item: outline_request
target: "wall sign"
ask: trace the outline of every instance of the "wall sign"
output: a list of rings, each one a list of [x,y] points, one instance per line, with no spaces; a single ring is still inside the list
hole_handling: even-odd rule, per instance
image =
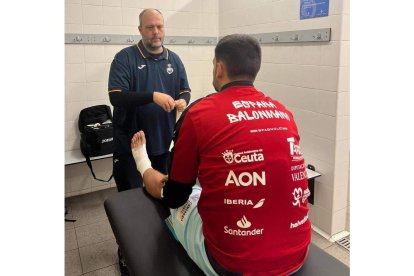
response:
[[[306,19],[318,17],[328,16],[329,12],[329,0],[300,0],[300,19]]]

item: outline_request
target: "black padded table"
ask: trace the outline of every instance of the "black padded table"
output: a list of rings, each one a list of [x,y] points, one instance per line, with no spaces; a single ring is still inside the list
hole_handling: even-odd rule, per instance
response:
[[[114,234],[123,252],[128,269],[131,275],[140,276],[148,276],[152,275],[161,276],[190,276],[205,275],[189,257],[184,249],[175,239],[164,222],[164,219],[169,215],[169,211],[161,204],[156,200],[150,197],[143,188],[138,188],[114,194],[107,199],[104,204],[106,212]],[[306,264],[294,275],[301,276],[342,276],[349,275],[349,268],[345,265],[316,246],[311,244]]]

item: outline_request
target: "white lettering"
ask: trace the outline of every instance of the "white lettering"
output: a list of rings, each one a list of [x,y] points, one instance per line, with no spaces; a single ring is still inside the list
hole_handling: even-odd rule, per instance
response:
[[[248,111],[240,111],[236,114],[230,114],[232,113],[227,114],[230,123],[238,122],[243,121],[250,120],[271,119],[284,119],[290,121],[290,118],[287,113],[281,111],[275,110],[261,110],[257,111],[253,111],[249,113]]]
[[[303,219],[300,220],[294,223],[292,223],[290,224],[290,228],[292,229],[304,224],[308,219],[308,215],[306,214]]]
[[[257,172],[253,172],[253,174],[252,174],[248,172],[243,172],[237,177],[233,170],[230,170],[230,171],[226,180],[225,186],[227,186],[231,184],[235,184],[237,186],[242,186],[246,187],[251,185],[256,186],[257,186],[259,181],[264,187],[266,184],[265,173],[263,170],[261,173],[261,177]]]
[[[246,230],[236,229],[231,229],[227,226],[224,226],[224,233],[227,234],[237,236],[249,236],[258,235],[262,235],[264,230],[263,228],[261,229]]]
[[[108,142],[109,142],[113,141],[113,137],[105,139],[104,138],[101,142],[101,144]]]

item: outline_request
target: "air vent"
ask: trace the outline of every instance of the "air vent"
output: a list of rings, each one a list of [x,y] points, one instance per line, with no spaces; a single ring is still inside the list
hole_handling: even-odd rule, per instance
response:
[[[338,244],[342,247],[346,249],[348,251],[350,251],[350,236],[346,236],[348,237],[345,237],[335,242]]]

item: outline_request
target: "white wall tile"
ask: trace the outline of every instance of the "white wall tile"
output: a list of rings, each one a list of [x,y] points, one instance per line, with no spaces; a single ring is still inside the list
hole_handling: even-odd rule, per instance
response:
[[[82,7],[83,17],[83,23],[86,25],[102,25],[103,23],[103,11],[102,6],[83,5]]]
[[[138,27],[139,23],[139,13],[143,10],[141,9],[131,8],[127,8],[123,6],[122,11],[122,23],[123,25],[134,26]]]
[[[342,140],[349,139],[350,135],[349,122],[349,116],[338,116],[337,121],[337,128],[336,130],[337,134],[336,140],[338,141]]]
[[[108,76],[107,71],[105,67],[106,63],[86,63],[85,65],[86,79],[87,82],[103,82],[107,81]]]
[[[350,54],[350,48],[349,41],[342,41],[341,43],[340,64],[342,66],[349,66]]]
[[[321,183],[316,183],[314,187],[314,204],[323,208],[329,211],[332,207],[334,195],[334,190],[329,187],[326,186]]]
[[[208,1],[204,0],[202,2],[202,12],[205,13],[213,13],[218,14],[219,11],[218,6],[219,1],[217,0],[212,0]],[[223,2],[222,0],[221,2]]]
[[[349,32],[350,34],[350,28],[349,15],[347,14],[343,14],[342,16],[341,33],[341,40],[345,41],[349,41],[350,39]]]
[[[65,67],[65,81],[66,83],[73,82],[85,82],[85,65],[83,64],[66,64]]]
[[[72,143],[78,139],[80,137],[78,125],[78,119],[74,120],[76,121],[66,121],[65,124],[65,137]]]
[[[103,7],[103,24],[106,25],[118,26],[122,25],[122,8],[120,7]]]
[[[132,8],[141,8],[141,9],[154,7],[155,5],[155,1],[153,0],[138,0],[140,1],[134,0],[122,0],[122,5],[123,7]]]
[[[66,44],[65,47],[65,63],[67,64],[76,63],[81,64],[85,62],[84,55],[84,45]]]
[[[317,214],[318,218],[318,223],[317,227],[319,228],[326,233],[331,234],[332,232],[332,220],[333,216],[332,212],[323,208],[318,208]]]
[[[335,0],[333,1],[329,1],[329,16],[336,14],[342,14],[343,12],[343,7],[344,1],[342,0]]]
[[[311,156],[329,164],[333,164],[335,156],[335,145],[334,141],[322,138],[317,136],[306,135],[302,136],[301,143],[301,148],[303,153]],[[300,128],[300,124],[298,122],[298,127],[303,130],[303,128]]]
[[[327,45],[321,46],[322,50],[321,51],[321,60],[320,64],[322,65],[335,66],[339,66],[340,62],[340,54],[341,42],[337,41],[332,41]]]
[[[105,62],[104,47],[106,46],[102,45],[86,45],[84,50],[85,52],[85,62],[88,63],[96,63]]]
[[[197,12],[201,12],[203,7],[202,4],[202,0],[189,0],[191,1],[186,1],[185,5],[182,6],[180,10],[184,11]]]
[[[350,166],[349,159],[348,161],[336,162],[335,161],[334,176],[334,182],[335,188],[338,187],[345,186],[349,185],[349,170]]]
[[[105,62],[110,63],[112,62],[116,54],[124,48],[129,47],[126,45],[108,45],[104,47],[104,50]]]
[[[73,83],[75,82],[70,82],[65,84],[65,101],[66,103],[80,101],[85,101],[86,99],[86,84],[82,82]]]
[[[341,232],[342,231],[344,231],[346,227],[346,208],[343,209],[335,212],[334,211],[332,218],[332,230],[331,235],[334,235]]]
[[[87,97],[87,101],[100,100],[102,100],[108,97],[107,86],[107,82],[90,82],[86,84]]]
[[[350,114],[350,93],[348,92],[339,92],[341,93],[337,93],[338,97],[338,104],[337,115],[340,116],[349,116]]]
[[[343,13],[345,14],[349,14],[350,12],[350,0],[343,0]]]
[[[68,24],[82,24],[82,6],[79,4],[68,4],[66,5],[65,6],[65,23]]]
[[[349,158],[350,150],[349,152],[350,145],[350,141],[351,140],[348,139],[344,140],[336,141],[335,160],[335,162],[339,163],[344,162],[348,162],[349,164]]]
[[[102,0],[80,0],[82,1],[82,5],[89,5],[102,6]]]
[[[81,0],[65,0],[65,4],[81,4]]]
[[[83,33],[83,25],[79,24],[65,24],[65,33]]]
[[[337,110],[337,105],[338,95],[336,92],[330,91],[321,90],[317,90],[318,92],[319,93],[315,96],[316,102],[316,106],[314,110],[315,111],[319,112],[319,113],[331,116],[336,116]]]
[[[154,7],[160,10],[164,15],[165,18],[165,11],[170,11],[174,10],[174,2],[176,1],[155,0],[155,5]]]
[[[121,7],[122,5],[122,1],[120,0],[102,0],[102,5],[105,6],[117,7]]]
[[[349,92],[350,90],[350,70],[349,66],[345,66],[347,67],[339,67],[339,72],[338,87],[338,91],[342,92],[345,91]]]
[[[335,188],[333,195],[333,212],[336,212],[341,210],[347,207],[348,203],[347,204],[348,190],[348,185],[344,185],[336,187]]]

